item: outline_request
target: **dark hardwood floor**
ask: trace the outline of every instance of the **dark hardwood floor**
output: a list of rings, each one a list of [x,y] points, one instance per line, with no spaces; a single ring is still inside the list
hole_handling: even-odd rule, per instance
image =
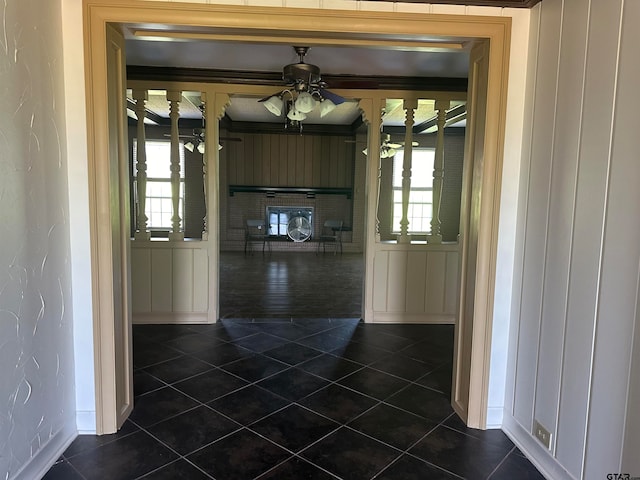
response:
[[[220,256],[220,318],[361,318],[364,266],[364,258],[362,254],[346,253],[342,254],[299,252],[275,252],[262,254],[259,248],[247,255],[236,252],[222,252]]]

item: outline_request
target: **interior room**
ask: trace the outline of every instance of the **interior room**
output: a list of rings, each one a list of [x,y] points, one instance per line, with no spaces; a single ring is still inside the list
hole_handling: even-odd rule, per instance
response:
[[[636,477],[640,471],[640,338],[638,326],[640,231],[637,148],[639,4],[633,1],[503,0],[404,2],[364,0],[5,0],[0,19],[0,194],[4,230],[0,257],[0,477],[9,480],[119,478],[367,478],[543,478],[563,480]],[[328,161],[352,150],[352,178],[344,168],[341,186],[314,180],[314,169],[264,168],[272,132],[251,136],[224,116],[245,97],[279,129],[298,121],[296,139],[314,132],[309,121],[291,110],[282,76],[287,65],[301,64],[296,46],[308,46],[304,64],[319,66],[326,94],[315,98],[323,108],[355,101],[363,124],[334,136]],[[223,311],[225,286],[257,271],[221,268],[225,254],[237,257],[237,265],[272,269],[271,285],[289,285],[290,274],[312,264],[330,266],[359,256],[361,301],[340,312],[316,311],[304,300],[309,316],[293,316],[283,294],[277,317],[259,317],[249,311]],[[446,114],[462,100],[466,111],[458,229],[446,230],[444,203],[430,202],[444,217],[416,233],[408,214],[412,188],[429,198],[413,153],[449,142]],[[339,85],[341,56],[320,57],[323,47],[356,52],[348,67],[368,57],[374,76],[413,67],[402,52],[428,54],[434,48],[465,55],[464,89],[433,96],[444,86],[418,84],[405,91],[390,84]],[[188,65],[194,76],[158,83],[159,76],[133,79],[127,41],[159,44],[146,69],[159,64],[167,79],[186,53],[164,58],[160,44],[202,44]],[[214,55],[237,63],[228,70],[250,76],[243,61],[268,43],[284,49],[270,60],[268,81],[201,77],[197,61],[213,66],[208,43],[226,42]],[[443,118],[434,145],[406,133],[421,99],[430,101]],[[147,148],[137,149],[142,124],[145,136],[170,139],[169,178],[146,164]],[[151,100],[159,90],[170,104],[168,131],[151,121]],[[404,134],[382,124],[394,105],[387,100],[402,100]],[[434,153],[432,200],[444,199],[439,167],[445,158]],[[170,204],[150,226],[145,203],[156,196]],[[293,158],[313,158],[315,144],[299,146],[292,139]],[[272,260],[297,257],[310,260],[292,268],[269,267]],[[324,233],[323,201],[337,204]],[[390,148],[403,158],[401,170],[382,154]],[[233,55],[233,44],[253,43],[249,53]],[[152,193],[152,183],[168,183],[170,193]],[[317,294],[330,288],[295,278]],[[276,160],[290,158],[279,140]],[[392,52],[381,65],[372,51]],[[180,161],[200,149],[206,152],[192,162]],[[181,188],[202,175],[201,188]],[[406,92],[425,92],[413,104]],[[247,219],[236,214],[259,204]],[[398,199],[401,214],[385,207]],[[276,191],[303,185],[304,191]]]

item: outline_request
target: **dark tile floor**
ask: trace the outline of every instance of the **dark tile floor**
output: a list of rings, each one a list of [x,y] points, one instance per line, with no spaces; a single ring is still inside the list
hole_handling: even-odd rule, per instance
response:
[[[359,479],[401,480],[448,479],[539,479],[543,478],[500,430],[482,431],[467,429],[449,407],[453,327],[438,325],[366,325],[355,319],[290,319],[286,320],[225,320],[212,325],[134,325],[135,409],[121,431],[114,435],[78,437],[44,478],[48,480],[107,479],[214,479],[218,480]]]

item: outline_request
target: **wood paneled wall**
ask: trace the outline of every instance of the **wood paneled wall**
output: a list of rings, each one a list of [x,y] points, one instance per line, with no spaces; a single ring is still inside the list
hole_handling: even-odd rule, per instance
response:
[[[226,142],[224,150],[227,163],[228,183],[232,185],[240,185],[282,187],[349,187],[353,186],[354,164],[354,138],[350,136],[332,136],[285,134],[234,133],[229,136],[240,138],[239,142]],[[221,136],[228,136],[222,132]]]
[[[599,479],[620,475],[610,472],[640,472],[640,391],[637,379],[639,360],[638,279],[640,275],[640,205],[637,114],[640,109],[638,46],[640,42],[640,2],[619,0],[581,1],[545,0],[533,11],[532,38],[536,48],[532,73],[530,146],[523,157],[518,248],[515,274],[517,297],[512,309],[509,379],[512,391],[506,397],[503,428],[543,470],[546,478]],[[547,449],[533,436],[533,419],[551,432],[551,446]]]

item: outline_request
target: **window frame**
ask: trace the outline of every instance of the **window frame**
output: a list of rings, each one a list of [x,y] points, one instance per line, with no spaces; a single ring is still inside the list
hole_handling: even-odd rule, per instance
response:
[[[166,233],[172,232],[172,224],[170,219],[173,215],[172,206],[173,199],[172,194],[165,196],[149,196],[149,184],[166,184],[171,186],[171,172],[169,168],[167,174],[167,177],[147,176],[146,184],[145,214],[147,217],[147,229],[149,232]],[[185,231],[185,213],[186,177],[185,153],[184,142],[180,140],[179,156],[180,160],[179,199],[179,212],[181,220],[181,231]],[[155,199],[168,199],[171,203],[169,221],[168,225],[154,225],[152,222],[153,214],[150,210],[151,200]],[[133,212],[134,217],[137,217],[138,207],[139,201],[137,177],[137,153],[138,139],[134,137],[132,143],[132,163],[133,173],[132,178],[134,190],[136,207]],[[171,141],[167,140],[154,138],[150,139],[146,138],[145,143],[146,148],[151,144],[161,144],[167,146],[168,154],[169,166],[171,162]],[[146,164],[148,172],[151,159],[147,150]],[[134,219],[134,225],[137,225],[137,218]],[[166,214],[159,212],[160,217]]]

